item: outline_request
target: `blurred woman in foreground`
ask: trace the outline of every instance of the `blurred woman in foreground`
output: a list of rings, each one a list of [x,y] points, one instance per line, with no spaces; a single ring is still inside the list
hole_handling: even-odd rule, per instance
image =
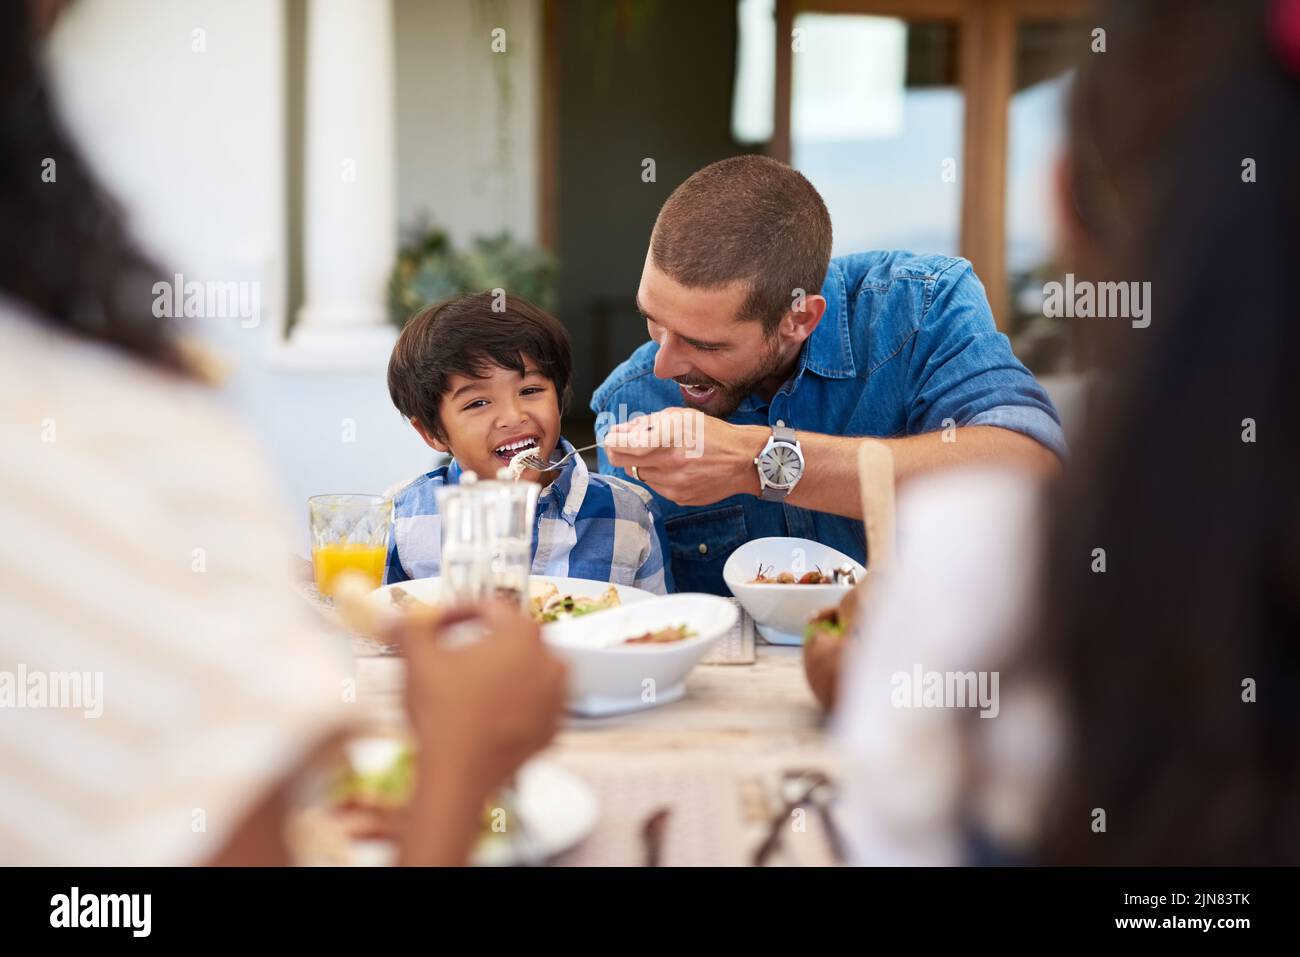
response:
[[[897,575],[864,613],[842,682],[838,730],[853,759],[850,807],[858,859],[862,863],[1279,864],[1300,862],[1300,322],[1292,288],[1300,245],[1300,2],[1148,2],[1116,3],[1102,20],[1109,52],[1086,56],[1072,93],[1069,151],[1062,172],[1067,260],[1078,281],[1150,282],[1153,320],[1143,329],[1122,318],[1061,320],[1094,324],[1100,364],[1121,370],[1061,486],[1046,501],[1022,479],[991,473],[944,476],[914,488],[900,507],[901,548]],[[969,707],[926,707],[923,685],[936,681],[955,688],[952,675],[971,675]]]
[[[38,41],[59,4],[0,0],[0,417],[5,452],[0,465],[0,688],[0,863],[50,865],[287,863],[283,829],[291,788],[315,757],[332,752],[357,706],[345,704],[352,666],[341,637],[323,631],[290,587],[283,559],[290,549],[254,444],[217,410],[178,339],[151,314],[152,284],[168,275],[136,251],[111,200],[102,192],[56,118],[40,67]],[[520,614],[492,607],[480,612],[490,633],[478,645],[455,651],[439,647],[435,628],[407,636],[407,701],[419,750],[417,784],[401,859],[408,863],[464,863],[491,790],[553,735],[563,705],[564,669],[544,651],[536,626]],[[75,708],[63,700],[75,680]]]

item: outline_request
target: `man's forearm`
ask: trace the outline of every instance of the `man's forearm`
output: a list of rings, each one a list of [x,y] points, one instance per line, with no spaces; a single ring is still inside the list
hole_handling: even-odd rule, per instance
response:
[[[677,504],[685,506],[707,506],[731,495],[760,495],[761,489],[755,462],[773,432],[765,425],[735,425],[691,410],[669,409],[610,429],[604,451],[608,462]],[[873,439],[888,446],[893,458],[893,479],[897,484],[919,474],[951,466],[987,462],[1048,475],[1060,470],[1056,454],[1026,435],[995,426],[968,426],[895,439]],[[804,475],[788,498],[790,504],[810,510],[855,518],[862,518],[857,453],[866,437],[836,436],[796,430],[805,461]],[[662,441],[662,435],[676,435],[665,417],[695,415],[695,444]]]
[[[949,467],[983,462],[1027,470],[1045,476],[1053,475],[1060,469],[1060,461],[1053,452],[1024,434],[992,426],[970,426],[894,439],[878,439],[889,447],[894,459],[895,481],[900,484],[915,476]],[[802,508],[856,518],[862,517],[856,454],[863,438],[824,435],[800,431],[798,437],[805,459],[804,475],[788,499],[789,503]]]

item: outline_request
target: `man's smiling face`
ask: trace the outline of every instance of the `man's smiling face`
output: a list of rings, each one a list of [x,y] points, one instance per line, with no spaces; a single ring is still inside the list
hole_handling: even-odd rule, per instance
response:
[[[740,280],[716,289],[686,288],[661,271],[647,254],[637,295],[637,308],[646,321],[649,337],[659,345],[654,368],[655,377],[674,380],[678,384],[684,405],[724,419],[767,378],[773,377],[786,362],[780,336],[766,336],[763,322],[739,319],[748,295],[748,284]]]

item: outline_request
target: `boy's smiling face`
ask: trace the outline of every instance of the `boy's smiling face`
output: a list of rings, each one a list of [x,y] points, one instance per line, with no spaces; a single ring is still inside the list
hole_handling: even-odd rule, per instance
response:
[[[439,451],[451,453],[463,469],[475,471],[483,479],[495,478],[497,471],[508,466],[514,456],[529,448],[548,461],[560,439],[559,397],[552,381],[539,372],[535,364],[526,358],[524,373],[493,365],[486,366],[481,377],[473,377],[457,374],[450,377],[448,389],[441,398],[439,412],[443,430],[443,436],[435,436],[422,423],[412,422],[427,443]],[[530,470],[522,478],[547,484],[556,473],[540,474]]]

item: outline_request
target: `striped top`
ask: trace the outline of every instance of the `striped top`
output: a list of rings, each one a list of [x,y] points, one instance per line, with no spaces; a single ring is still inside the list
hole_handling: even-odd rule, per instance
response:
[[[290,585],[287,563],[292,537],[272,506],[272,485],[259,448],[222,412],[208,389],[159,373],[114,349],[71,338],[29,319],[13,304],[0,300],[0,443],[0,579],[0,865],[170,865],[202,863],[215,857],[246,814],[346,720],[352,667],[344,639],[326,631]]]
[[[591,473],[580,456],[575,456],[539,495],[533,535],[533,574],[588,579],[632,586],[661,594],[671,591],[671,576],[664,562],[666,539],[653,499],[645,488],[615,477]],[[437,488],[460,483],[461,467],[455,460],[407,483],[394,497],[394,527],[385,577],[387,583],[439,575],[442,530],[436,500]],[[558,451],[573,452],[572,444],[561,438]]]

